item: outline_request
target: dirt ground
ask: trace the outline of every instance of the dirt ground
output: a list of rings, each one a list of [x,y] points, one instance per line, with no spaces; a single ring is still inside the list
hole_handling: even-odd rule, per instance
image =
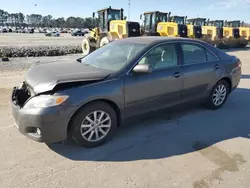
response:
[[[51,46],[62,45],[74,45],[79,44],[79,46],[82,42],[83,37],[81,36],[76,36],[78,37],[72,36],[71,35],[71,34],[66,33],[62,33],[60,37],[47,37],[42,33],[27,34],[25,33],[0,33],[0,47],[3,46],[34,46],[47,45]]]
[[[146,118],[130,123],[125,127],[121,127],[116,137],[105,145],[94,149],[84,149],[68,143],[60,143],[47,145],[35,142],[20,134],[13,124],[9,111],[9,100],[11,88],[21,82],[25,72],[31,63],[39,59],[29,58],[12,60],[10,65],[0,62],[1,77],[0,94],[1,98],[0,105],[0,188],[7,188],[15,187],[22,188],[46,187],[53,188],[100,188],[130,188],[134,187],[141,188],[228,188],[250,188],[250,142],[249,138],[250,130],[250,50],[228,52],[239,57],[243,63],[243,75],[239,86],[232,94],[223,108],[216,111],[207,110],[200,107],[188,107],[174,112],[164,111]],[[75,59],[77,55],[61,57],[61,60]],[[56,58],[48,58],[44,60],[56,60]]]

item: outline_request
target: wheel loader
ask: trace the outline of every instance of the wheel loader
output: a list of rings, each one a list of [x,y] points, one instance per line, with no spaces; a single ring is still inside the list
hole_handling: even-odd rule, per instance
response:
[[[247,44],[247,40],[243,37],[240,36],[240,32],[239,28],[230,26],[227,21],[221,20],[215,20],[213,21],[208,21],[208,25],[215,25],[217,28],[219,39],[222,40],[222,43],[220,47],[225,48],[232,48],[245,47]]]
[[[244,22],[239,20],[236,20],[232,21],[225,21],[225,26],[232,28],[235,28],[237,32],[239,28],[239,34],[241,41],[240,39],[241,43],[241,46],[239,47],[245,47],[250,41],[250,28],[244,26]]]
[[[144,18],[143,22],[142,26],[143,25],[141,29],[142,31],[141,35],[150,36],[165,36],[164,33],[160,32],[157,31],[158,27],[162,27],[165,22],[167,22],[169,13],[157,11],[152,11],[150,12],[146,12],[143,14]],[[142,19],[142,15],[141,14],[140,19]]]
[[[133,37],[140,36],[140,26],[139,22],[133,22],[124,20],[123,11],[125,11],[121,8],[122,9],[114,9],[110,7],[100,10],[97,11],[98,19],[98,26],[93,29],[90,29],[90,30],[89,34],[85,35],[83,40],[82,43],[82,47],[83,55],[85,56],[89,54],[95,50],[115,40],[129,37]],[[93,18],[95,18],[95,13],[93,13]]]
[[[191,19],[186,19],[187,31],[188,29],[187,34],[189,38],[202,38],[202,27],[205,26],[206,22],[207,19],[205,18],[193,18]]]
[[[221,20],[212,20],[211,22],[209,18],[204,24],[204,26],[202,26],[202,40],[203,40],[215,46],[216,47],[221,48],[225,48],[226,46],[223,39],[223,26],[224,22]]]
[[[143,30],[142,28],[143,34],[141,35],[152,36],[171,36],[176,37],[178,36],[183,37],[187,37],[187,28],[184,22],[180,22],[177,17],[178,16],[173,17],[170,17],[171,13],[170,11],[169,13],[157,11],[152,11],[150,12],[146,12],[144,13]],[[142,14],[141,17],[142,19]]]
[[[168,36],[173,36],[177,34],[177,36],[182,37],[187,37],[187,31],[186,18],[188,17],[180,16],[176,16],[178,15],[172,16],[171,17],[169,13],[169,25],[173,28],[175,29],[173,30],[178,32],[176,34],[174,31],[174,35],[170,35]]]

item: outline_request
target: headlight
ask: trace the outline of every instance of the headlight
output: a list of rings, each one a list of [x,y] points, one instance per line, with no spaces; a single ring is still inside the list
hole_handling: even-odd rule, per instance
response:
[[[39,95],[41,96],[37,96],[30,99],[24,106],[24,108],[43,108],[55,106],[62,104],[68,97],[69,96],[60,96],[44,95]]]

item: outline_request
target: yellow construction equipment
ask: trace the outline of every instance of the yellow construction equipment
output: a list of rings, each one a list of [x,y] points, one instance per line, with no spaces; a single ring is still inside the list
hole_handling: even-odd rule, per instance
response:
[[[245,47],[247,44],[248,43],[246,39],[245,38],[240,36],[240,33],[239,28],[233,27],[230,26],[227,21],[221,20],[208,20],[205,26],[202,27],[202,32],[203,36],[206,36],[205,40],[207,40],[209,38],[211,39],[213,44],[218,47],[221,48],[230,48]]]
[[[164,34],[165,33],[159,33],[158,30],[158,26],[164,24],[168,19],[168,13],[164,12],[156,11],[152,11],[150,12],[146,12],[143,14],[144,18],[143,22],[142,35],[151,36],[160,36]],[[140,19],[142,19],[142,15],[141,14]]]
[[[97,11],[98,17],[98,26],[95,28],[90,30],[90,33],[84,36],[84,38],[82,42],[82,47],[83,55],[85,56],[97,49],[107,44],[112,41],[123,38],[140,36],[140,24],[137,22],[133,22],[124,20],[123,13],[123,9],[114,9],[110,7],[100,10]],[[93,18],[95,18],[95,13],[93,13]]]
[[[145,12],[143,15],[144,15],[143,33],[144,35],[151,36],[171,36],[175,37],[179,36],[182,37],[187,37],[187,28],[183,20],[182,22],[178,19],[181,17],[175,16],[170,17],[171,13],[170,11],[169,13],[157,11],[152,11],[150,12]],[[142,18],[142,14],[141,17]]]
[[[169,22],[168,26],[170,30],[171,27],[173,31],[174,30],[173,34],[168,36],[176,36],[183,37],[187,37],[187,31],[186,18],[188,17],[180,16],[176,16],[178,15],[172,16],[171,17],[169,13],[168,17],[169,15],[168,24]]]
[[[193,18],[191,19],[186,19],[187,29],[187,34],[189,38],[202,38],[202,27],[205,26],[206,22],[207,19],[205,18]]]
[[[242,22],[239,20],[236,20],[232,21],[225,21],[225,26],[227,26],[231,28],[235,28],[237,32],[237,29],[239,29],[239,35],[241,39],[242,46],[240,47],[245,47],[245,43],[246,45],[250,40],[250,28],[245,26],[244,27],[244,23],[242,20]],[[241,38],[245,38],[244,39],[248,41],[246,42]]]
[[[223,24],[224,22],[220,20],[212,20],[211,22],[209,18],[202,27],[202,40],[203,40],[219,48],[224,48],[225,46],[223,38]]]

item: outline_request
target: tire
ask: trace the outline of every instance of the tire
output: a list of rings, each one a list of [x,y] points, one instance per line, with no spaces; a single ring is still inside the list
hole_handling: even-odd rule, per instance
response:
[[[82,48],[83,56],[85,56],[91,53],[96,49],[90,45],[90,41],[88,37],[85,37],[83,40],[82,44]]]
[[[100,48],[109,43],[110,43],[110,42],[107,36],[103,37],[100,41]]]
[[[84,147],[91,148],[99,146],[103,144],[113,136],[116,131],[117,127],[117,118],[116,113],[112,107],[108,104],[104,102],[95,102],[87,105],[82,108],[73,118],[70,124],[70,134],[72,139],[76,144]],[[95,118],[94,117],[93,112],[97,112],[96,116],[100,118],[100,117],[102,113],[104,114],[102,118],[102,120],[109,118],[110,120],[105,121],[103,125],[98,126],[98,124],[94,124],[90,125],[90,121],[85,119],[88,117],[91,119]],[[83,122],[85,125],[86,123],[85,128],[81,128]],[[101,138],[97,139],[97,134]],[[103,134],[103,132],[106,132],[107,130],[107,134]],[[102,127],[102,128],[99,126],[105,126],[106,124],[106,127]],[[108,128],[108,124],[110,124],[110,127]],[[92,130],[94,131],[89,131]],[[84,136],[81,135],[83,134]]]
[[[220,108],[224,105],[227,100],[229,93],[229,86],[228,82],[224,80],[220,80],[213,88],[208,98],[206,105],[207,108],[215,110]],[[225,91],[225,92],[220,93],[222,94],[219,96],[223,97],[221,98],[220,99],[224,98],[223,99],[220,103],[220,100],[219,100],[217,104],[216,103],[215,99],[216,95],[215,97],[217,91],[221,89],[221,91],[224,91],[224,89],[226,90]],[[222,88],[223,88],[224,88],[223,90]]]

